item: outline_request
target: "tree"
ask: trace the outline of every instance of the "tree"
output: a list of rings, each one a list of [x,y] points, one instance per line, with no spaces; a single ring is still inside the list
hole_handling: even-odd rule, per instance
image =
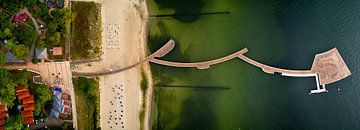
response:
[[[51,100],[51,91],[50,91],[48,86],[44,85],[37,85],[34,90],[32,90],[35,96],[36,101],[35,106],[35,112],[34,112],[36,116],[39,116],[43,107],[43,106],[46,102]]]
[[[19,72],[14,74],[13,77],[16,84],[28,84],[28,79],[30,76],[30,72],[26,70],[23,70]]]
[[[56,31],[58,27],[58,23],[54,21],[50,21],[47,25],[48,30],[51,32],[55,32]]]
[[[22,44],[21,45],[17,45],[14,47],[12,51],[14,55],[17,59],[26,59],[29,52],[29,48],[26,46]]]
[[[41,49],[45,47],[45,42],[42,40],[38,40],[36,44],[36,48],[39,49]]]
[[[7,105],[8,107],[12,107],[13,106],[13,102],[16,98],[15,91],[15,84],[11,74],[6,70],[2,69],[0,69],[0,103]]]
[[[7,60],[6,54],[4,52],[0,51],[0,64],[4,64]]]
[[[61,40],[61,36],[60,32],[57,32],[53,33],[49,33],[48,35],[47,44],[50,45],[48,44],[55,45],[59,44]]]
[[[19,31],[18,35],[17,35],[20,41],[24,44],[29,47],[33,44],[35,44],[38,38],[38,35],[36,31],[32,28],[28,27],[29,28],[25,28]]]
[[[30,7],[32,7],[35,3],[36,5],[37,0],[23,0],[23,1],[25,5],[25,6]]]
[[[54,44],[57,45],[59,42],[60,44],[61,38],[61,34],[59,32],[55,32],[54,36],[55,38]]]
[[[16,46],[13,39],[11,39],[7,40],[7,43],[5,45],[5,47],[9,50],[13,50],[15,47]]]
[[[20,130],[24,129],[24,127],[22,123],[24,119],[18,114],[14,115],[12,115],[6,120],[5,129],[8,130]]]
[[[11,37],[12,36],[12,32],[9,28],[5,28],[4,32],[3,33],[5,37]]]

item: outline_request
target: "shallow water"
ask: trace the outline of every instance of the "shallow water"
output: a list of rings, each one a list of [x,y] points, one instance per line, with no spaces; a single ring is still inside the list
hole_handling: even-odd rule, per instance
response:
[[[231,14],[198,16],[150,18],[149,47],[152,52],[164,44],[170,37],[176,41],[176,48],[162,59],[173,61],[190,62],[208,60],[228,55],[245,47],[250,50],[245,55],[264,63],[278,67],[296,69],[309,69],[315,54],[337,47],[346,63],[353,74],[349,77],[336,83],[328,85],[329,93],[314,95],[309,95],[308,92],[316,87],[314,78],[290,78],[266,74],[257,68],[237,59],[221,64],[213,66],[209,69],[203,70],[167,67],[151,64],[155,82],[153,117],[152,129],[163,130],[214,129],[219,130],[236,129],[358,129],[360,118],[358,94],[359,74],[359,45],[360,1],[330,0],[321,0],[317,1],[309,0],[298,2],[283,0],[264,1],[256,0],[159,0],[156,4],[153,0],[148,2],[151,14],[191,13],[227,11]],[[170,88],[164,88],[164,86],[185,86],[220,87],[231,88],[222,90],[214,89]]]

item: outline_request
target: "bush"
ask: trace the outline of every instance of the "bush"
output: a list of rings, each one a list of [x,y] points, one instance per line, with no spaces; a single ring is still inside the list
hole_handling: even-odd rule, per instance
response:
[[[33,59],[32,62],[34,64],[36,64],[40,62],[42,60],[37,59]]]
[[[7,60],[7,58],[4,52],[0,51],[0,64],[4,64]]]

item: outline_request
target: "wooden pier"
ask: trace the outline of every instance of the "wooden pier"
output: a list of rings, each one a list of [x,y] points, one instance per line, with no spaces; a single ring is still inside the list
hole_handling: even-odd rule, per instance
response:
[[[307,70],[295,70],[285,69],[269,66],[265,64],[256,61],[244,55],[249,49],[246,48],[224,57],[208,61],[195,62],[191,63],[175,62],[156,59],[164,56],[168,53],[175,47],[175,43],[172,39],[162,47],[154,53],[146,58],[130,66],[122,68],[112,68],[106,71],[102,72],[89,73],[73,72],[73,76],[83,76],[92,77],[99,76],[116,73],[135,67],[145,62],[149,61],[153,63],[167,66],[178,67],[186,67],[191,68],[206,69],[210,68],[210,66],[222,63],[235,58],[238,58],[250,64],[259,68],[266,73],[270,74],[279,73],[283,76],[296,77],[315,77],[317,82],[317,89],[310,92],[315,93],[327,92],[325,85],[338,81],[345,78],[351,74],[350,70],[349,70],[337,49],[334,48],[326,52],[321,53],[316,55],[313,62],[311,69]]]

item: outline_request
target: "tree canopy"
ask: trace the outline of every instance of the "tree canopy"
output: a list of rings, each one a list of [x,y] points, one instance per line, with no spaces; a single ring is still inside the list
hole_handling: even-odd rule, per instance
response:
[[[74,86],[78,87],[81,91],[81,92],[85,94],[89,97],[94,96],[96,96],[96,91],[95,91],[97,88],[98,83],[97,81],[93,79],[89,79],[81,77],[79,78],[74,79]]]
[[[10,117],[6,120],[5,129],[8,130],[20,130],[24,129],[24,127],[22,123],[24,119],[18,114],[14,115],[10,115]]]
[[[28,27],[28,28],[21,29],[18,34],[17,36],[22,43],[29,47],[33,44],[35,44],[38,38],[38,35],[36,31],[32,28]]]
[[[40,115],[41,111],[43,107],[43,106],[46,102],[51,100],[51,91],[50,91],[48,86],[44,85],[38,85],[34,86],[34,87],[32,91],[35,97],[36,102],[35,105],[35,114],[36,116]]]
[[[45,47],[46,45],[44,41],[42,40],[38,40],[36,44],[36,48],[39,49],[41,49]]]
[[[31,7],[36,4],[36,2],[39,0],[23,0],[23,1],[25,5],[25,6],[30,7]]]
[[[0,101],[1,103],[11,107],[13,105],[13,101],[16,99],[15,94],[15,87],[16,85],[13,79],[11,74],[6,70],[2,69],[0,69]]]
[[[7,60],[6,54],[5,53],[0,51],[0,64],[4,64]]]
[[[26,46],[22,44],[18,45],[17,45],[11,50],[16,58],[19,59],[26,59],[29,52],[29,48]]]
[[[28,84],[28,77],[30,76],[30,72],[25,70],[23,70],[19,72],[14,74],[13,76],[14,78],[15,83],[18,84]]]

